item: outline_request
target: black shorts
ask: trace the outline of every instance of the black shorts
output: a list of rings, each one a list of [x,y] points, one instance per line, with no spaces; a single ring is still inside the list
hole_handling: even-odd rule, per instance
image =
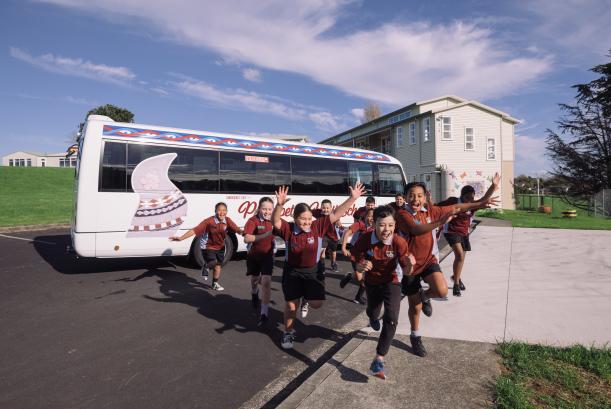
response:
[[[309,274],[304,274],[289,267],[285,267],[283,272],[282,281],[282,287],[284,295],[286,301],[296,300],[304,297],[307,300],[326,300],[324,282],[316,272]]]
[[[252,258],[247,258],[246,264],[247,266],[247,276],[257,276],[262,275],[271,276],[273,272],[273,267],[274,261],[273,257],[265,257],[260,259]]]
[[[322,248],[326,248],[329,251],[337,251],[338,241],[335,241],[325,236],[322,240]]]
[[[435,263],[430,265],[421,273],[415,276],[411,275],[404,275],[401,282],[402,288],[402,293],[408,296],[415,295],[420,291],[421,287],[421,280],[422,280],[429,275],[435,272],[442,272],[439,264]]]
[[[207,267],[211,268],[218,264],[219,265],[223,264],[224,259],[225,249],[224,248],[219,250],[205,249],[203,250],[203,254]]]
[[[463,236],[451,233],[444,233],[444,236],[449,245],[451,246],[457,243],[461,243],[462,247],[464,251],[471,251],[471,247],[468,234],[467,236]]]

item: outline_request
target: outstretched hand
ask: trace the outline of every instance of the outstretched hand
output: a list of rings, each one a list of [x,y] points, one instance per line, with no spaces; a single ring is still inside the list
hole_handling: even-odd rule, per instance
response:
[[[495,186],[495,190],[499,190],[498,189],[500,186],[501,178],[498,172],[496,172],[492,180],[492,184]]]
[[[498,195],[487,200],[482,203],[484,209],[485,208],[489,208],[494,205],[498,205],[500,202]]]
[[[287,197],[289,188],[287,187],[289,186],[280,186],[276,192],[275,192],[277,203],[278,205],[283,206],[285,206],[283,205],[291,199]]]
[[[458,209],[456,209],[443,215],[440,220],[444,225],[450,222],[455,216],[457,212],[455,211]]]
[[[350,193],[350,197],[354,199],[357,199],[362,196],[366,193],[366,189],[362,183],[361,182],[357,182],[354,187],[350,186],[349,185]]]

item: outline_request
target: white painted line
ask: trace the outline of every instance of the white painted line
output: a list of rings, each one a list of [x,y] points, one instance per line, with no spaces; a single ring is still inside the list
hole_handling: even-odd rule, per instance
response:
[[[22,240],[30,242],[42,243],[45,244],[54,245],[57,243],[40,240],[36,240],[25,238],[0,234],[1,237],[9,238],[14,239]]]

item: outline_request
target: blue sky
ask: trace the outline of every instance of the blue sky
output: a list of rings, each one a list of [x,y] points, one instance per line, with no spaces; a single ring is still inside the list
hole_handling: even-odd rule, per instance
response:
[[[1,137],[0,156],[18,150],[57,152],[64,150],[88,109],[108,102],[133,111],[136,122],[222,132],[264,135],[268,133],[308,135],[315,142],[359,124],[359,112],[368,101],[377,101],[385,113],[413,102],[449,93],[476,99],[524,121],[516,128],[517,148],[516,173],[534,174],[550,168],[544,154],[545,129],[553,126],[559,115],[558,103],[573,103],[574,91],[569,86],[594,79],[588,68],[608,61],[607,51],[611,46],[611,9],[609,1],[441,1],[430,2],[322,0],[296,1],[268,0],[264,1],[140,0],[67,0],[9,1],[0,2],[3,23],[0,27],[0,95],[3,132]]]

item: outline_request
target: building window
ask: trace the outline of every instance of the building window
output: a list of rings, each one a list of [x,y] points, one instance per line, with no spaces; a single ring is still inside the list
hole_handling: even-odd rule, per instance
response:
[[[70,166],[72,167],[76,167],[77,159],[75,158],[71,158],[70,162]]]
[[[430,139],[430,118],[426,117],[423,121],[423,140],[424,142],[428,142]]]
[[[24,167],[25,167],[25,159],[19,159],[19,166]]]
[[[493,138],[488,138],[487,141],[487,160],[495,160],[496,158],[496,150],[495,139]]]
[[[396,128],[396,135],[397,143],[397,147],[401,147],[403,144],[403,128],[400,126]]]
[[[474,128],[465,128],[465,134],[464,149],[467,150],[474,150]]]
[[[416,144],[416,123],[410,123],[409,126],[409,144],[412,145]]]
[[[9,159],[9,166],[14,166],[14,164],[13,159]]]
[[[29,157],[26,162],[28,167],[31,167],[32,165],[32,161]]]
[[[46,165],[46,159],[42,158],[44,159],[41,159],[41,167],[45,167]]]
[[[452,132],[451,117],[443,117],[442,120],[442,124],[443,128],[442,133],[442,139],[448,140],[452,139]]]

